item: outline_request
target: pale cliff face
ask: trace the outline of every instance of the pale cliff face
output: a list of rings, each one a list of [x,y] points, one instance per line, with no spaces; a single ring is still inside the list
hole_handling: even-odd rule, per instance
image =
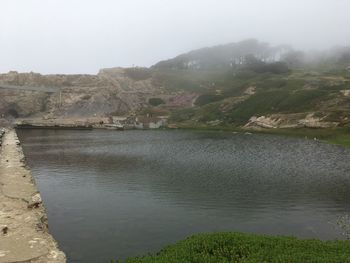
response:
[[[9,85],[16,88],[0,88],[0,114],[7,116],[20,117],[45,116],[45,115],[56,116],[84,117],[93,116],[105,116],[112,113],[121,115],[140,110],[147,105],[147,98],[161,93],[162,88],[156,87],[150,79],[136,81],[126,76],[123,69],[119,68],[109,69],[101,70],[98,75],[43,75],[35,73],[24,73],[10,72],[7,74],[0,74],[0,85]],[[55,88],[57,92],[52,92],[51,88]]]

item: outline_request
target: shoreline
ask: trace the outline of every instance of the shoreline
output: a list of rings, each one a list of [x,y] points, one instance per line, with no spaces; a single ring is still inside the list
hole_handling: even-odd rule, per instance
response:
[[[95,129],[122,130],[131,130],[135,129],[146,130],[168,129],[170,130],[175,129],[213,131],[220,131],[246,133],[270,134],[297,137],[316,140],[326,143],[338,145],[345,147],[350,148],[350,126],[326,128],[315,127],[315,128],[306,127],[288,128],[265,128],[261,127],[253,128],[248,128],[231,125],[207,125],[203,123],[183,122],[171,122],[155,128],[145,127],[130,127],[127,125],[122,128],[115,127],[111,127],[108,123],[106,118],[98,117],[92,117],[88,118],[83,118],[79,119],[73,118],[49,119],[48,120],[38,119],[19,119],[15,122],[12,123],[15,129],[52,129],[91,130]]]
[[[264,134],[285,136],[290,137],[302,138],[316,140],[324,143],[336,145],[341,146],[346,148],[350,148],[350,127],[338,128],[283,128],[269,129],[265,128],[257,129],[247,129],[239,127],[227,126],[196,126],[176,123],[176,128],[168,128],[171,129],[194,130],[209,131],[226,132],[241,133]]]
[[[198,126],[179,123],[172,123],[167,126],[154,129],[148,128],[144,128],[140,129],[136,128],[115,129],[102,125],[94,125],[90,124],[84,125],[78,125],[63,123],[47,124],[49,123],[38,123],[32,124],[16,124],[14,129],[46,129],[69,130],[90,130],[99,129],[114,130],[118,131],[123,130],[156,130],[160,129],[177,130],[175,129],[184,130],[194,130],[226,132],[242,133],[265,134],[277,135],[302,138],[315,140],[330,144],[341,146],[346,148],[350,148],[350,127],[334,128],[282,128],[276,128],[274,129],[270,128],[250,129],[232,126],[208,126],[202,125]]]
[[[53,236],[49,233],[47,215],[41,197],[31,173],[25,162],[24,154],[16,133],[15,129],[7,129],[2,137],[2,143],[0,151],[0,236],[0,263],[10,262],[51,263],[62,263],[66,262],[65,254],[59,250],[58,245]]]

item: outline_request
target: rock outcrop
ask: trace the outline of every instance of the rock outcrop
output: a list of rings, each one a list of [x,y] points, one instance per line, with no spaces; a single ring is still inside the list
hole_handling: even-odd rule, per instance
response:
[[[121,115],[140,110],[148,105],[148,98],[164,93],[163,88],[155,86],[150,79],[147,79],[139,81],[129,78],[123,69],[119,68],[103,69],[96,75],[43,75],[35,73],[23,73],[11,72],[7,74],[0,74],[0,116],[9,118],[42,116],[59,117],[66,117],[64,116],[77,117],[104,116],[111,114]]]
[[[254,116],[249,119],[248,123],[244,125],[244,128],[249,129],[265,129],[286,128],[328,128],[337,127],[340,123],[336,122],[325,121],[325,117],[318,117],[314,116],[314,113],[304,114],[306,113],[299,113],[295,114],[272,114],[268,116]]]

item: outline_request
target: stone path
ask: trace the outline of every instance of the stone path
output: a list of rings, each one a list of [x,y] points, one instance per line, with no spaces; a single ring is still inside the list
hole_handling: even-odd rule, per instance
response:
[[[7,130],[4,135],[0,152],[0,263],[20,262],[41,263],[61,263],[66,262],[65,254],[58,249],[57,244],[48,231],[47,218],[44,206],[43,206],[40,195],[34,182],[30,170],[25,166],[24,156],[15,131],[13,130]]]

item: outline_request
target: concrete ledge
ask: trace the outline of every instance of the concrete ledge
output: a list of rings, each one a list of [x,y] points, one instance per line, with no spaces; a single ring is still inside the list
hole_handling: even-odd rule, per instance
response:
[[[16,134],[15,130],[7,130],[3,135],[0,131],[0,138],[2,142],[0,154],[0,263],[20,262],[41,263],[62,263],[67,261],[64,253],[60,251],[54,238],[49,234],[48,229],[47,216],[41,198],[30,171],[25,164],[23,152]]]

